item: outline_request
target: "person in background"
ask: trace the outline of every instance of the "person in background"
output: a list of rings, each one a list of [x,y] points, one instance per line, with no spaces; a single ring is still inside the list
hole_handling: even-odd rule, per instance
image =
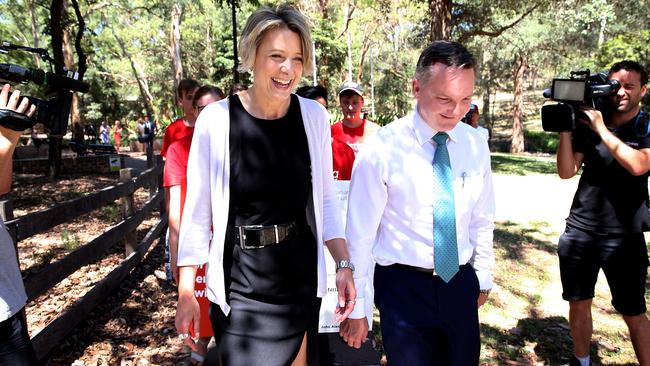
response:
[[[321,104],[327,109],[328,107],[328,95],[327,91],[324,87],[319,85],[313,86],[302,86],[296,90],[296,94],[305,98],[311,99],[315,100]]]
[[[462,120],[465,124],[466,123],[471,126],[484,136],[487,142],[489,140],[489,130],[479,125],[478,123],[480,116],[479,109],[476,104],[471,104],[470,109]]]
[[[176,92],[179,104],[182,108],[184,115],[169,125],[165,130],[161,151],[162,156],[166,158],[167,150],[172,143],[185,137],[192,134],[194,130],[194,125],[196,121],[196,111],[193,105],[194,94],[200,86],[198,82],[192,79],[184,79],[180,81]]]
[[[362,118],[362,112],[364,105],[363,90],[359,84],[349,81],[341,85],[339,92],[339,101],[343,119],[333,124],[331,127],[333,158],[333,174],[335,179],[342,180],[350,180],[353,166],[355,158],[361,146],[367,137],[379,129],[379,125],[366,119]]]
[[[21,273],[18,265],[15,245],[0,216],[0,365],[25,366],[37,365],[37,359],[28,332],[24,309],[27,299]],[[15,125],[15,116],[4,115],[8,112],[20,114],[22,118],[33,116],[36,110],[35,105],[29,106],[29,100],[25,97],[19,105],[20,92],[16,90],[10,94],[10,85],[5,83],[0,92],[0,146],[0,195],[8,193],[11,189],[13,164],[12,155],[23,129],[18,131],[4,126]],[[34,126],[24,126],[24,129]]]
[[[117,152],[120,152],[121,141],[121,137],[123,129],[119,120],[116,120],[113,129],[113,135],[114,145]]]
[[[192,140],[192,134],[170,144],[165,162],[163,185],[169,192],[169,212],[168,216],[169,230],[169,240],[171,267],[174,281],[178,282],[177,256],[178,252],[178,237],[187,189],[186,175],[187,171],[187,162]],[[191,359],[198,365],[202,365],[207,354],[207,347],[213,334],[209,316],[209,303],[205,291],[205,265],[203,264],[198,267],[195,279],[195,294],[200,306],[200,334],[192,328],[190,331],[194,337],[198,337],[196,350],[191,352]],[[195,92],[193,104],[197,110],[195,115],[199,116],[202,110],[208,105],[224,98],[224,94],[219,88],[207,85],[201,87]]]
[[[147,136],[146,136],[144,119],[140,116],[137,120],[136,129],[138,142],[140,146],[140,150],[142,153],[146,153],[146,142]]]
[[[254,79],[250,88],[206,107],[198,119],[188,160],[187,175],[187,194],[180,232],[178,261],[179,271],[179,294],[176,319],[176,327],[180,337],[191,347],[195,345],[188,332],[190,322],[197,328],[200,308],[194,295],[196,269],[207,260],[207,291],[218,359],[215,363],[223,366],[278,365],[315,365],[319,360],[309,358],[316,343],[307,340],[316,335],[321,297],[327,293],[324,244],[338,263],[337,284],[339,296],[337,318],[342,321],[353,308],[356,295],[338,205],[331,177],[331,160],[329,116],[320,103],[291,94],[303,74],[313,67],[311,60],[312,43],[307,19],[296,9],[286,4],[272,8],[264,7],[250,14],[240,39],[241,71],[251,71]]]
[[[100,142],[103,144],[108,144],[109,142],[109,129],[105,120],[101,122],[99,134],[100,136]]]

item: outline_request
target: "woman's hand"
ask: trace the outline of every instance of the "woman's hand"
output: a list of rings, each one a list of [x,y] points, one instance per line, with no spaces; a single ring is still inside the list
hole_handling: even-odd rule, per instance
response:
[[[196,351],[197,346],[194,340],[189,333],[189,326],[193,323],[193,329],[197,340],[200,333],[200,311],[199,304],[194,295],[194,284],[196,272],[196,268],[189,266],[179,267],[179,293],[175,323],[176,329],[181,340],[194,351]]]

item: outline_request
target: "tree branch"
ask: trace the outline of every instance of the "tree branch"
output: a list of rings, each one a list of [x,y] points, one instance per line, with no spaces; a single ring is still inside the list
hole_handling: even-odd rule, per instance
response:
[[[509,24],[497,29],[493,31],[487,31],[482,29],[478,29],[462,34],[459,40],[460,43],[464,43],[470,38],[477,35],[481,35],[491,37],[495,37],[499,36],[504,32],[509,29],[515,26],[523,20],[527,16],[541,5],[538,3],[522,14],[521,13],[520,17],[513,22]]]
[[[84,19],[80,10],[77,0],[71,0],[78,22],[78,28],[75,40],[75,49],[78,56],[78,68],[79,80],[83,80],[83,77],[87,69],[87,57],[81,45],[81,41],[86,28]]]
[[[349,28],[349,25],[352,19],[352,16],[356,8],[353,2],[351,0],[348,4],[348,13],[345,21],[345,25],[343,31],[339,34],[337,38],[340,38],[345,35]]]

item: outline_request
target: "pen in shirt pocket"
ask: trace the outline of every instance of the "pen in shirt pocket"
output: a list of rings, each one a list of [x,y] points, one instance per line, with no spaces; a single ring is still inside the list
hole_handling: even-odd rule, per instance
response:
[[[461,174],[462,182],[462,188],[464,188],[465,180],[465,179],[467,175],[467,173],[466,172],[462,172]]]

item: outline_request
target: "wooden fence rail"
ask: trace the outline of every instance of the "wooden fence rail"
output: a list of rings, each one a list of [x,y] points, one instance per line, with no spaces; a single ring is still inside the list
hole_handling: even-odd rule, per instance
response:
[[[64,202],[52,207],[7,221],[5,225],[16,242],[46,231],[121,199],[122,206],[132,203],[134,192],[140,188],[149,188],[149,200],[137,211],[123,209],[124,215],[121,222],[92,240],[71,252],[61,259],[29,275],[24,281],[29,303],[48,291],[80,268],[104,257],[109,249],[134,233],[138,226],[156,209],[160,209],[161,213],[159,221],[150,229],[141,242],[136,245],[131,241],[127,244],[126,257],[118,266],[84,295],[32,338],[35,350],[40,361],[46,361],[49,353],[104,299],[109,295],[144,257],[155,240],[161,238],[167,226],[167,216],[164,212],[162,182],[162,162],[159,158],[157,165],[130,179],[130,170],[124,169],[122,182],[83,197]]]

